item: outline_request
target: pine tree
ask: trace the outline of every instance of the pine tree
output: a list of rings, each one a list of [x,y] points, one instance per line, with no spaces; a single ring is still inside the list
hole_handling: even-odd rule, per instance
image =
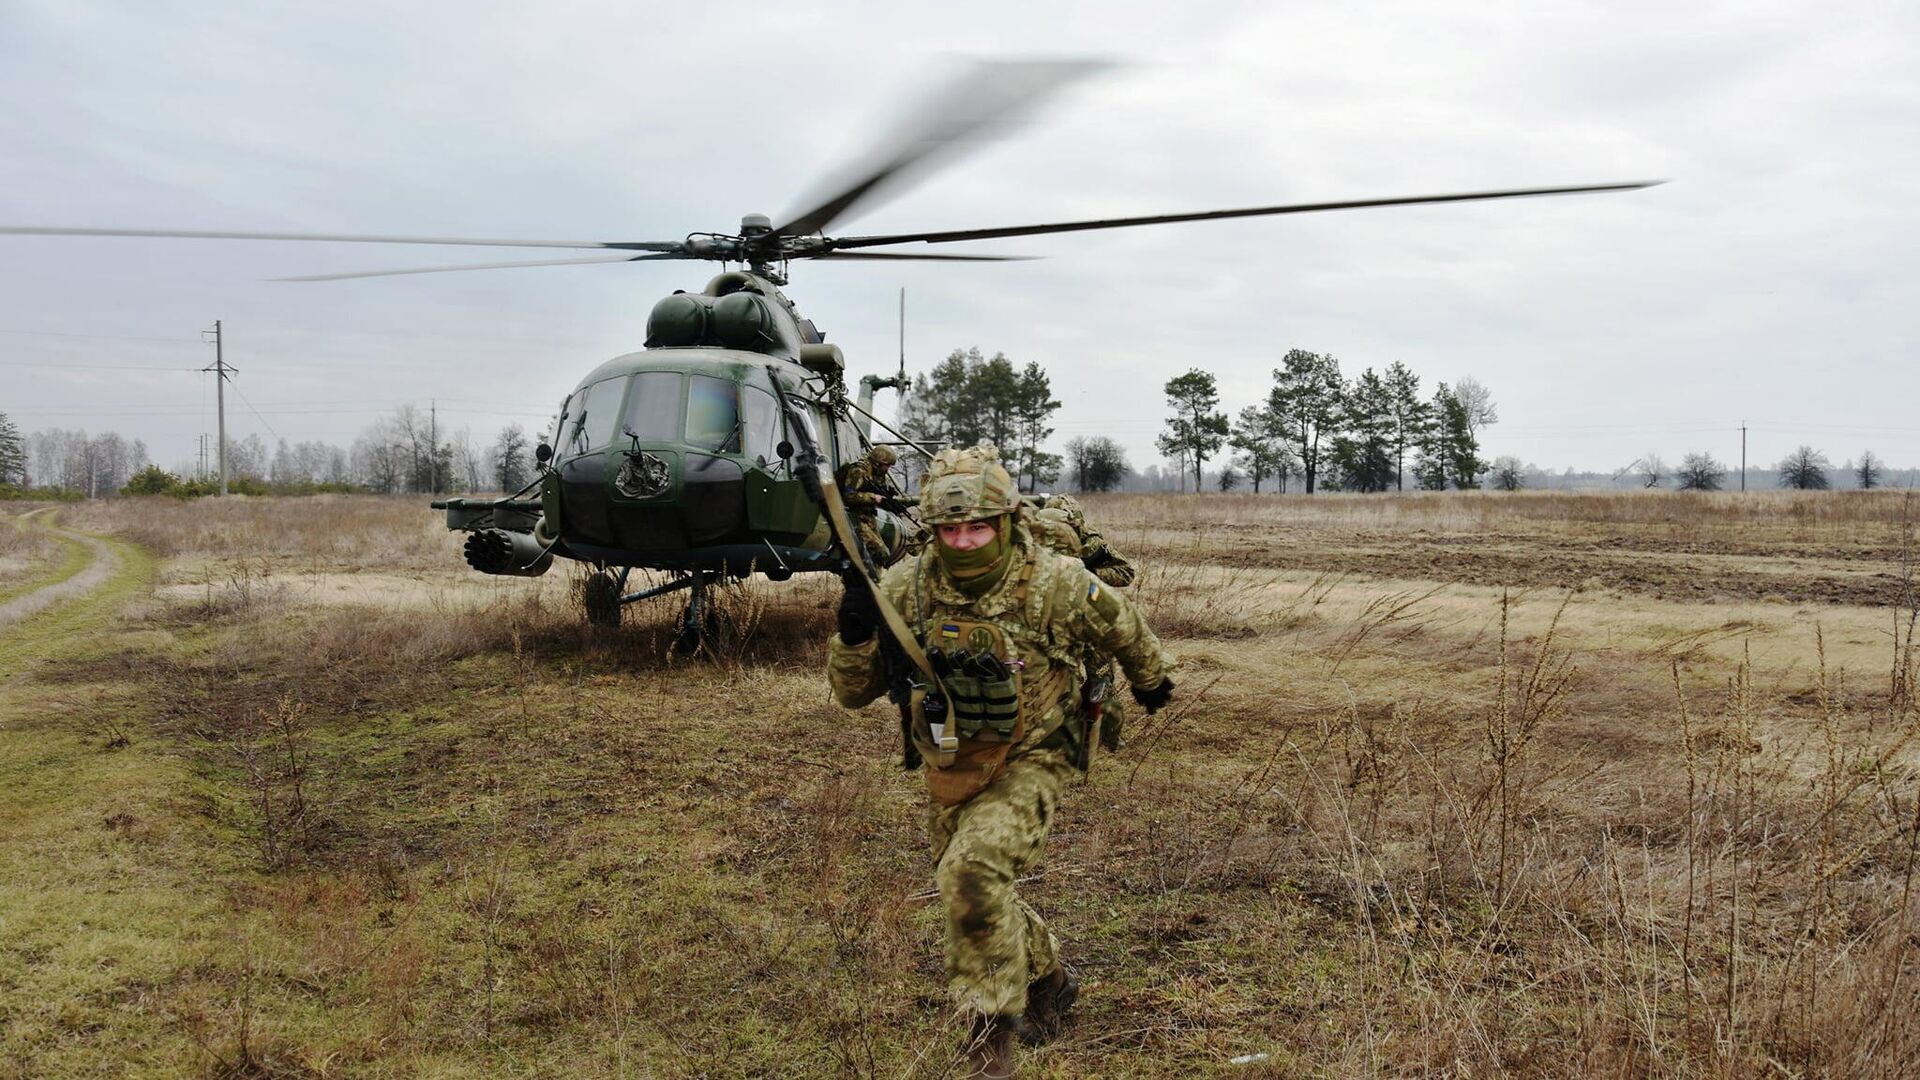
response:
[[[1015,437],[1013,447],[1004,448],[1015,465],[1016,477],[1025,476],[1025,491],[1034,491],[1044,484],[1049,484],[1058,477],[1062,461],[1059,455],[1041,449],[1054,430],[1047,421],[1063,404],[1051,394],[1049,376],[1037,363],[1029,361],[1021,371],[1016,382],[1013,408]]]
[[[1218,398],[1215,376],[1196,368],[1169,381],[1164,388],[1169,407],[1173,409],[1166,431],[1157,438],[1157,446],[1167,457],[1182,456],[1192,464],[1196,493],[1201,489],[1204,462],[1219,449],[1228,434],[1229,426],[1225,414],[1217,412]]]
[[[12,485],[25,488],[27,479],[27,455],[25,443],[18,429],[4,412],[0,412],[0,485]]]
[[[1417,444],[1420,456],[1415,468],[1415,475],[1422,488],[1429,490],[1444,490],[1449,484],[1462,489],[1477,488],[1480,475],[1487,466],[1478,456],[1478,443],[1473,433],[1467,406],[1445,383],[1439,383],[1431,403],[1434,420],[1422,433]]]
[[[1397,468],[1392,454],[1396,427],[1392,390],[1370,367],[1354,380],[1343,396],[1341,418],[1344,432],[1334,439],[1333,456],[1345,489],[1366,492],[1383,492],[1395,480]]]
[[[1387,368],[1385,379],[1393,422],[1392,440],[1396,489],[1404,490],[1407,449],[1417,446],[1434,419],[1431,406],[1420,398],[1418,377],[1402,363],[1396,361]]]
[[[1274,371],[1275,385],[1270,393],[1268,405],[1298,456],[1308,494],[1314,492],[1324,444],[1330,446],[1339,429],[1344,388],[1337,361],[1333,357],[1293,348],[1283,358],[1281,367]]]
[[[1438,420],[1448,477],[1457,488],[1464,490],[1479,488],[1479,476],[1486,470],[1486,464],[1478,455],[1479,447],[1469,404],[1457,395],[1449,393],[1443,401],[1436,401]]]
[[[1240,453],[1255,493],[1259,493],[1262,483],[1270,476],[1280,475],[1284,481],[1284,468],[1291,460],[1291,453],[1283,441],[1283,434],[1271,410],[1260,406],[1247,406],[1241,410],[1230,429],[1229,444]]]

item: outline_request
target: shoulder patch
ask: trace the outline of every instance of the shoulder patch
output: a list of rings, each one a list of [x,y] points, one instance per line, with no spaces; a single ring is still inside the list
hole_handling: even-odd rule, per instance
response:
[[[1097,579],[1088,581],[1087,601],[1092,602],[1098,597],[1100,590],[1100,585]]]

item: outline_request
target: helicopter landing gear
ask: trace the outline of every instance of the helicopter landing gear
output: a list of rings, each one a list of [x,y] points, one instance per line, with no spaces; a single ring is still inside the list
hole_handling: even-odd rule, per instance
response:
[[[721,629],[720,618],[708,595],[709,587],[719,575],[701,573],[692,576],[689,599],[677,623],[679,629],[674,644],[674,651],[681,655],[694,655],[718,637]]]
[[[617,570],[603,569],[588,578],[583,587],[582,601],[587,623],[592,626],[613,628],[619,626],[621,619],[621,607],[627,601],[622,595],[631,567],[622,567]]]

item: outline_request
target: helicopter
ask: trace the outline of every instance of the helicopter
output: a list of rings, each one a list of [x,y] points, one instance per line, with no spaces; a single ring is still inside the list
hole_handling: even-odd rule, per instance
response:
[[[1000,262],[1029,256],[873,249],[1328,211],[1635,190],[1661,181],[1638,181],[1347,200],[993,227],[871,235],[827,235],[827,230],[873,196],[1035,108],[1068,84],[1109,66],[1098,61],[986,61],[972,67],[802,210],[780,221],[758,213],[744,215],[734,232],[693,232],[676,241],[568,241],[0,225],[0,234],[340,242],[603,250],[614,254],[314,275],[276,280],[306,282],[457,271],[617,262],[708,261],[722,269],[698,291],[675,291],[652,306],[642,349],[608,360],[585,375],[559,407],[553,429],[535,450],[539,473],[528,487],[499,499],[453,498],[433,502],[451,530],[467,533],[463,555],[471,569],[492,575],[539,576],[563,558],[594,567],[583,589],[585,617],[593,625],[618,626],[624,606],[675,591],[689,592],[677,644],[682,651],[697,650],[716,625],[707,594],[714,585],[758,573],[782,581],[796,573],[858,570],[870,577],[901,556],[916,525],[886,508],[872,511],[884,551],[872,552],[854,538],[833,477],[874,445],[873,394],[879,389],[907,390],[904,349],[897,375],[859,379],[857,396],[848,395],[845,357],[783,292],[794,262],[817,260]],[[628,592],[633,569],[667,572],[666,583]],[[898,445],[925,454],[922,445],[880,423]]]

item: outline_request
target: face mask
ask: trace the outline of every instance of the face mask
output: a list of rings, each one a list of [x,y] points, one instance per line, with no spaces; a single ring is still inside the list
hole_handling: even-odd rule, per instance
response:
[[[936,541],[935,548],[938,557],[950,576],[969,592],[984,591],[992,586],[1004,572],[1011,543],[1004,516],[995,520],[995,537],[985,545],[969,550],[959,550]]]

